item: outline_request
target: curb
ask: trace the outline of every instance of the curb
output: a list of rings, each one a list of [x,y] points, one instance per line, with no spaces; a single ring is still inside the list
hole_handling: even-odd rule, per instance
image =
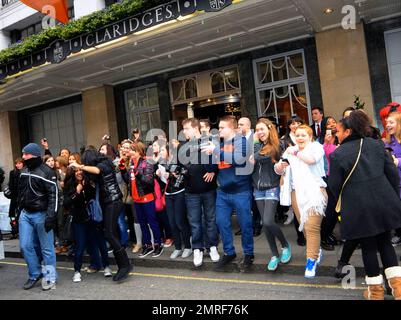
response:
[[[176,269],[185,269],[198,272],[207,271],[230,273],[250,273],[267,274],[266,265],[263,263],[254,263],[251,267],[244,269],[237,257],[235,263],[231,263],[220,270],[216,270],[216,264],[210,261],[204,261],[201,267],[194,267],[192,260],[185,261],[153,258],[155,259],[144,258],[144,259],[128,257],[132,264],[139,267]],[[273,273],[268,274],[286,275],[284,274],[299,275],[303,275],[305,269],[304,265],[290,263],[286,265],[280,265],[278,269]],[[317,269],[317,275],[320,276],[333,277],[334,279],[335,266],[330,266],[320,265]],[[57,255],[57,262],[73,262],[73,258],[66,255]],[[21,252],[5,252],[5,257],[23,259]],[[363,267],[358,266],[354,268],[357,277],[363,277],[366,275]],[[109,257],[110,265],[116,265],[115,257]],[[89,256],[84,254],[83,261],[85,263],[89,263]]]

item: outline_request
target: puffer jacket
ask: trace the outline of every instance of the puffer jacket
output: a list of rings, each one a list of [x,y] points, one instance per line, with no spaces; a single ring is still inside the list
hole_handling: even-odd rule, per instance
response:
[[[46,165],[40,162],[41,163],[29,170],[27,167],[23,168],[20,176],[18,190],[18,202],[20,210],[24,209],[29,213],[42,212],[46,212],[46,219],[56,219],[59,203],[59,191],[57,185],[57,178],[55,172]]]
[[[130,168],[130,172],[127,171],[125,167],[120,166],[121,173],[124,180],[128,185],[130,190],[130,194],[132,195],[132,190],[131,183],[136,183],[137,192],[140,197],[142,197],[148,194],[154,193],[154,166],[149,162],[146,159],[140,158],[138,163],[136,167],[132,163]]]
[[[255,162],[254,171],[252,175],[252,180],[254,188],[258,190],[267,190],[273,188],[278,187],[280,183],[280,176],[274,172],[274,165],[270,156],[262,156],[259,152],[262,146],[260,143],[256,143],[254,147],[254,156]]]

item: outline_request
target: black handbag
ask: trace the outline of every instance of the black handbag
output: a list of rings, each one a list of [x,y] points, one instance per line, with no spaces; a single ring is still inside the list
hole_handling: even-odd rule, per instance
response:
[[[72,241],[74,240],[73,223],[72,224],[73,216],[71,215],[69,215],[66,219],[63,230],[63,239],[66,241]]]

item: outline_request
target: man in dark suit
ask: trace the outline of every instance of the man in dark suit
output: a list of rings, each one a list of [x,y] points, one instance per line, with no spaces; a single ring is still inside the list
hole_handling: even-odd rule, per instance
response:
[[[322,144],[324,143],[324,139],[326,132],[326,128],[327,118],[324,117],[323,109],[320,107],[313,107],[312,110],[312,117],[313,123],[311,126],[315,140]]]

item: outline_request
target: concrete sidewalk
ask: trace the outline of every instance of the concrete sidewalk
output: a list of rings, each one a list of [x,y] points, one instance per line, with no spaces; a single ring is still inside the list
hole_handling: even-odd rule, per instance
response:
[[[188,269],[200,271],[202,270],[209,271],[215,270],[215,263],[213,263],[208,255],[204,256],[203,264],[200,268],[195,268],[192,261],[193,256],[185,259],[179,258],[172,260],[169,258],[174,249],[174,245],[168,248],[165,248],[163,254],[157,258],[147,257],[142,259],[138,258],[138,254],[131,253],[131,248],[127,249],[128,255],[135,266],[169,268],[175,268]],[[242,258],[241,236],[234,236],[234,239],[237,256],[236,260],[231,264],[226,267],[223,271],[230,272],[248,272],[267,273],[266,267],[271,255],[264,233],[259,236],[254,238],[254,250],[255,256],[254,265],[248,270],[242,270],[240,262]],[[279,266],[275,273],[280,274],[292,274],[303,275],[306,260],[305,253],[306,247],[301,247],[296,244],[296,234],[293,224],[287,226],[281,225],[282,229],[292,248],[292,258],[289,264]],[[323,259],[320,266],[317,269],[317,275],[328,276],[333,276],[336,265],[341,254],[342,246],[335,246],[335,251],[327,251],[323,250]],[[5,240],[4,243],[6,257],[15,258],[22,258],[20,251],[18,240]],[[363,277],[364,274],[361,250],[356,250],[351,259],[351,263],[356,269],[356,274]],[[57,256],[58,261],[69,261],[73,262],[73,258],[69,257],[65,254],[61,254]],[[235,222],[235,218],[233,218],[233,232],[237,232],[238,228]],[[401,247],[396,247],[397,255],[401,256]],[[115,264],[114,258],[110,254],[111,264]],[[336,227],[335,234],[339,239],[339,231]],[[220,242],[219,247],[219,253],[222,254],[222,246]],[[85,256],[84,261],[88,262],[88,256]]]

